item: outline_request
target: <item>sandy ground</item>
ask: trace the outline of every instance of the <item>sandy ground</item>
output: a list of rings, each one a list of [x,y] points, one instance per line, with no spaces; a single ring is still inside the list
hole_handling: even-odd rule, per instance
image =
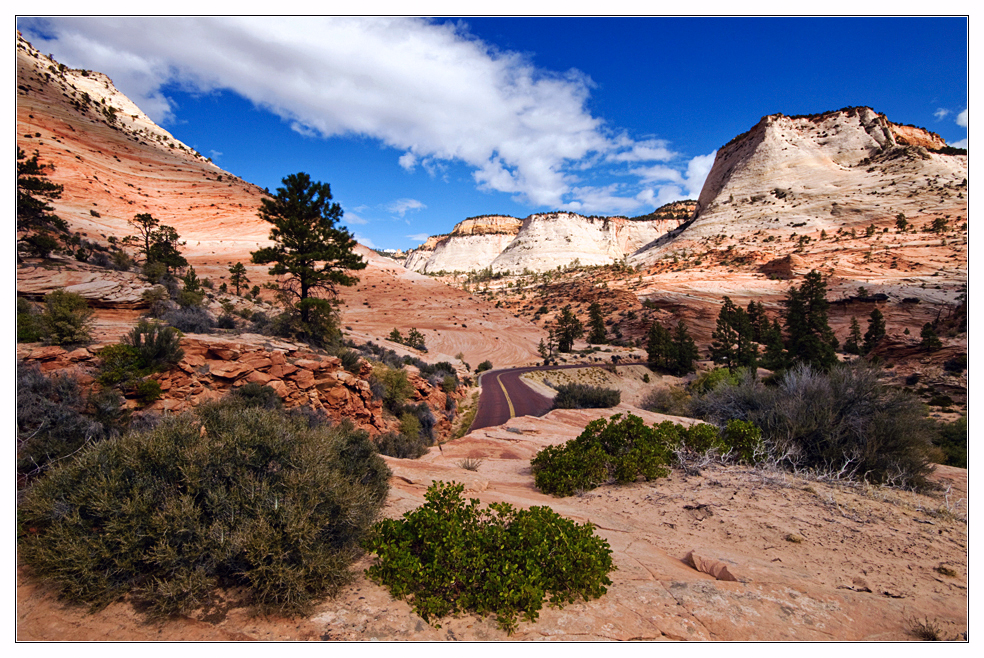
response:
[[[677,469],[666,479],[620,487],[605,487],[560,500],[534,490],[528,461],[540,448],[575,437],[591,418],[632,410],[652,423],[667,418],[623,406],[613,410],[552,412],[543,418],[517,418],[500,427],[477,431],[413,461],[387,458],[395,474],[384,514],[393,518],[422,504],[424,491],[435,480],[464,482],[467,496],[522,505],[546,505],[579,522],[591,521],[613,549],[616,567],[608,593],[600,599],[543,611],[537,624],[522,623],[512,639],[914,640],[912,629],[920,622],[937,626],[945,637],[955,638],[967,632],[967,471],[939,466],[935,478],[945,488],[930,495],[817,481],[781,473],[710,465],[691,475]],[[385,589],[359,576],[335,598],[322,603],[310,618],[293,620],[251,616],[247,608],[236,607],[234,592],[222,593],[215,606],[195,617],[148,623],[124,601],[93,615],[57,601],[51,589],[18,571],[18,638],[22,640],[265,640],[507,640],[491,619],[469,615],[440,620],[441,628],[425,623],[402,601],[394,601]],[[458,463],[467,458],[483,460],[477,471],[464,470]],[[368,556],[356,568],[371,564]]]

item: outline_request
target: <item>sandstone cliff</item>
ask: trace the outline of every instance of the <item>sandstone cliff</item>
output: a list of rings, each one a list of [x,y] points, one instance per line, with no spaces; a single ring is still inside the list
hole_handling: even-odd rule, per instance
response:
[[[815,115],[791,117],[780,114],[764,117],[759,123],[720,149],[699,197],[694,220],[681,229],[663,237],[629,258],[630,265],[650,265],[668,253],[692,246],[694,242],[721,234],[737,241],[758,233],[783,238],[795,232],[799,235],[857,229],[893,220],[901,212],[911,220],[934,212],[967,214],[960,187],[967,184],[967,156],[936,153],[946,145],[942,138],[924,129],[892,123],[883,115],[863,106]]]
[[[405,263],[406,268],[425,273],[450,272],[472,272],[491,267],[494,272],[540,272],[578,264],[584,266],[612,264],[678,226],[690,213],[690,207],[684,202],[669,205],[649,215],[631,219],[623,217],[589,217],[567,212],[533,214],[522,220],[513,217],[496,215],[470,218],[456,225],[450,234],[431,238],[409,256]]]

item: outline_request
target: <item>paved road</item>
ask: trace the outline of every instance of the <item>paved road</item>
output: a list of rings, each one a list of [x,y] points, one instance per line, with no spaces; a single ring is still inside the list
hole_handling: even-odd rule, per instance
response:
[[[534,371],[598,367],[602,364],[577,364],[558,366],[541,366],[487,371],[480,376],[481,392],[478,411],[470,429],[474,430],[504,424],[510,417],[523,416],[542,416],[551,409],[553,400],[530,389],[520,378],[522,374]],[[645,365],[645,362],[618,363],[618,365]]]

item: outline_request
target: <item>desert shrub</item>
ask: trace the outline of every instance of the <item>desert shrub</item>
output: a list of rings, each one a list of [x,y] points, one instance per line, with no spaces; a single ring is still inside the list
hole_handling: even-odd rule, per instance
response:
[[[348,579],[348,566],[359,553],[358,543],[377,516],[386,494],[389,472],[364,432],[313,428],[281,412],[213,403],[199,406],[194,413],[163,417],[155,429],[95,444],[46,476],[28,491],[18,511],[24,532],[18,554],[39,578],[53,582],[66,598],[98,608],[128,594],[134,602],[160,615],[200,609],[216,586],[242,587],[257,606],[289,615],[305,613],[316,600],[332,593]]]
[[[948,372],[955,373],[960,373],[967,369],[967,357],[966,353],[961,353],[945,361],[943,365],[944,369]]]
[[[400,416],[399,428],[401,433],[409,439],[415,441],[419,441],[421,437],[421,424],[416,415],[408,411],[404,411]]]
[[[577,383],[571,383],[557,386],[557,394],[554,399],[554,409],[608,408],[616,406],[621,402],[621,393],[617,390]]]
[[[739,380],[741,376],[741,370],[732,371],[726,368],[717,368],[707,372],[703,373],[690,384],[690,388],[694,393],[701,394],[712,390],[722,383],[736,384]]]
[[[644,396],[640,404],[641,409],[670,415],[683,416],[690,416],[690,401],[691,397],[683,387],[675,386],[653,388]]]
[[[98,353],[101,362],[96,381],[105,386],[119,386],[123,388],[131,387],[141,376],[139,351],[130,345],[122,344],[114,344],[102,348]]]
[[[380,454],[403,459],[416,459],[427,453],[427,446],[420,436],[419,431],[416,438],[412,438],[407,436],[401,432],[388,432],[380,435],[376,440],[376,444]]]
[[[174,328],[145,320],[140,320],[136,326],[124,337],[122,343],[133,347],[136,351],[139,367],[151,371],[165,371],[177,364],[184,356],[183,350],[180,346],[180,336]]]
[[[135,395],[139,402],[144,405],[149,404],[161,398],[162,394],[161,386],[159,382],[153,379],[148,378],[138,382],[135,387]]]
[[[611,482],[622,484],[632,482],[641,476],[648,480],[668,476],[672,451],[681,441],[679,426],[667,421],[651,428],[638,416],[617,414],[608,419],[598,419],[589,423],[578,437],[558,446],[547,446],[530,461],[536,487],[548,494],[566,496]]]
[[[725,450],[729,450],[739,461],[750,464],[756,463],[765,453],[764,446],[761,436],[761,430],[749,421],[730,419],[721,434],[721,442]],[[700,427],[709,427],[707,424]]]
[[[342,367],[347,371],[357,375],[361,367],[361,362],[359,353],[349,349],[346,349],[339,352],[338,357],[340,358]]]
[[[448,374],[441,379],[441,389],[446,394],[451,394],[457,390],[459,383],[456,375]]]
[[[272,322],[265,312],[257,311],[252,314],[250,319],[251,323],[250,332],[265,335],[272,335]]]
[[[879,381],[879,371],[863,361],[834,367],[829,373],[823,373],[806,366],[797,366],[780,376],[777,387],[767,387],[747,376],[737,385],[721,385],[693,402],[695,414],[723,428],[732,419],[751,421],[761,429],[765,448],[789,466],[862,479],[876,483],[889,483],[905,486],[923,486],[932,467],[931,462],[941,457],[930,441],[935,434],[932,421],[926,417],[925,407],[911,394],[887,387]]]
[[[944,457],[942,463],[946,465],[967,468],[967,417],[963,416],[951,423],[940,423],[937,437],[933,439],[934,444],[940,448]]]
[[[17,472],[22,477],[32,477],[42,474],[54,464],[77,452],[84,444],[105,439],[113,430],[113,424],[106,425],[85,415],[86,403],[76,379],[60,373],[47,376],[41,372],[37,365],[18,362],[17,367]],[[108,412],[103,417],[114,422],[120,416],[118,405],[116,414]]]
[[[215,321],[212,315],[206,309],[195,306],[189,306],[171,310],[164,314],[163,318],[168,324],[185,333],[193,333],[206,334],[210,333],[215,325]]]
[[[307,405],[301,405],[286,410],[286,415],[297,420],[311,429],[322,427],[326,428],[332,426],[332,421],[328,416],[324,409],[315,409]],[[346,432],[351,431],[355,428],[348,419],[343,419],[339,426]]]
[[[62,290],[55,290],[45,296],[45,302],[43,311],[38,317],[38,324],[43,338],[46,342],[58,345],[87,343],[91,341],[89,330],[93,313],[85,299],[80,295]]]
[[[37,310],[34,304],[23,298],[18,297],[16,310],[17,316],[17,342],[36,342],[40,341],[42,337],[42,333]]]
[[[382,399],[385,407],[393,413],[397,413],[400,407],[407,398],[415,392],[413,386],[410,382],[405,371],[392,369],[383,365],[379,365],[373,368],[373,376],[382,387]]]
[[[493,363],[489,360],[485,360],[479,364],[475,370],[476,374],[489,370],[493,369]]]
[[[148,305],[147,316],[154,318],[163,318],[166,313],[173,309],[173,304],[170,300],[167,289],[163,286],[156,286],[144,291],[141,295],[142,301]]]
[[[223,313],[216,319],[216,327],[220,329],[231,329],[233,330],[237,328],[237,325],[234,317],[227,313]]]
[[[278,409],[282,407],[282,401],[280,397],[272,387],[254,382],[250,382],[233,389],[231,393],[232,398],[232,402],[237,403],[245,408]]]
[[[534,623],[546,598],[554,606],[603,596],[611,582],[607,575],[615,568],[607,541],[595,535],[591,524],[579,525],[554,513],[548,506],[517,509],[507,503],[492,503],[482,510],[477,499],[462,501],[463,484],[437,482],[427,490],[425,505],[405,514],[402,519],[386,519],[377,524],[363,546],[378,555],[378,561],[365,572],[368,577],[388,588],[395,598],[409,599],[415,612],[427,620],[465,611],[485,615],[494,614],[500,627],[512,634],[520,619]]]

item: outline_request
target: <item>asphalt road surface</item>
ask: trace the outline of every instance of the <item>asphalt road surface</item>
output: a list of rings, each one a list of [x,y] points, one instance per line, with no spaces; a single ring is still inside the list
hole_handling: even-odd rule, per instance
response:
[[[481,375],[481,392],[478,411],[471,426],[470,431],[503,424],[510,418],[520,416],[542,416],[552,408],[553,400],[530,389],[520,378],[522,374],[533,371],[598,367],[600,364],[577,364],[560,366],[541,366],[488,371]],[[644,362],[618,363],[618,365],[644,365]]]

